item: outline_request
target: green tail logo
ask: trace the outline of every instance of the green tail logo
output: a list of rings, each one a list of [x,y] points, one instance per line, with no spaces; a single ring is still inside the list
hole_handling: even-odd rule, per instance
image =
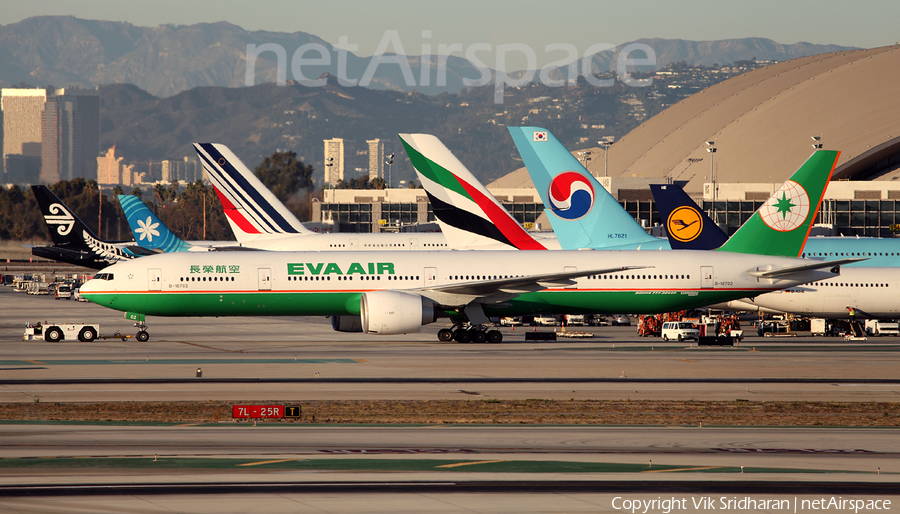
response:
[[[840,154],[839,151],[817,150],[765,203],[719,250],[742,253],[796,257],[801,254]]]

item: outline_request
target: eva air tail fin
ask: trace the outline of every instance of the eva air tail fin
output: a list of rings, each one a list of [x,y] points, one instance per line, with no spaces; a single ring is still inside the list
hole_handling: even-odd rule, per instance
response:
[[[144,249],[168,253],[173,252],[190,251],[192,245],[185,242],[177,236],[139,199],[133,195],[118,195],[118,199],[123,209],[137,245]]]
[[[618,248],[669,249],[667,241],[649,235],[635,220],[555,137],[546,129],[538,127],[507,127],[539,194],[545,206],[545,211],[563,249],[589,248],[600,249]]]
[[[823,198],[826,189],[840,155],[839,151],[817,150],[760,208],[719,250],[734,252],[795,257],[801,254]]]

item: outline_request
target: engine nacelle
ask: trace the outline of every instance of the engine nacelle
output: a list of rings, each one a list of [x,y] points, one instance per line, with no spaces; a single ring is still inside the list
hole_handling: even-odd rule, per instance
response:
[[[340,316],[331,316],[331,322],[333,330],[341,332],[363,332],[361,316],[342,315]]]
[[[361,294],[361,308],[362,328],[364,332],[385,335],[411,333],[420,332],[421,326],[436,321],[437,314],[434,308],[434,302],[418,295],[391,291],[375,291]]]

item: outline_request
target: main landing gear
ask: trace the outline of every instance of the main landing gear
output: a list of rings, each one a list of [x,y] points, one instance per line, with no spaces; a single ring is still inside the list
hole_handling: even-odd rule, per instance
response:
[[[452,329],[445,328],[438,331],[438,340],[445,342],[455,340],[460,343],[490,343],[494,344],[502,342],[503,336],[500,331],[481,325],[473,325],[469,323],[455,323]]]

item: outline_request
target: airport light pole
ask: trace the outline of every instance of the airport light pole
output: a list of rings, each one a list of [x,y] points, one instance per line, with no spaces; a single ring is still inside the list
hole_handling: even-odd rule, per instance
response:
[[[607,139],[602,140],[597,142],[604,150],[605,166],[604,173],[604,177],[608,177],[608,159],[609,149],[613,143]]]
[[[713,191],[714,201],[717,200],[717,186],[716,177],[714,169],[714,154],[716,153],[717,149],[715,145],[716,141],[707,141],[706,144],[708,146],[707,151],[710,155],[710,177],[713,187]]]
[[[330,185],[332,181],[331,180],[331,176],[332,168],[334,165],[333,160],[334,162],[334,157],[328,157],[325,162],[326,170],[326,185]]]
[[[583,166],[587,169],[588,164],[590,161],[592,152],[590,151],[585,151],[581,152],[578,153],[581,157],[581,161]]]
[[[387,164],[389,169],[388,174],[388,188],[389,190],[392,186],[391,181],[392,183],[391,174],[392,170],[392,166],[394,159],[395,153],[391,153],[387,158],[384,163]]]

